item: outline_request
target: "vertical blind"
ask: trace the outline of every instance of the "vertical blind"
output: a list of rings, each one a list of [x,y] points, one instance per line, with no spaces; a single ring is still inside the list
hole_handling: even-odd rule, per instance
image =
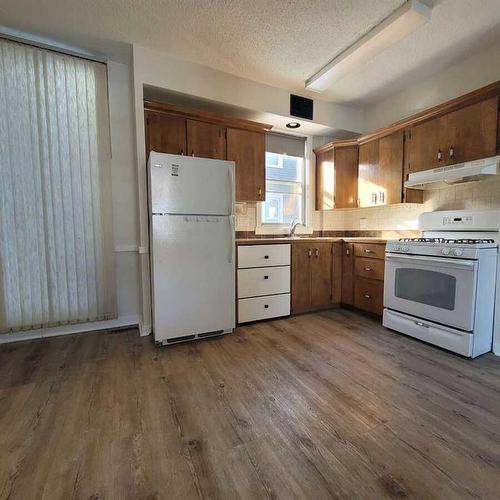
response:
[[[0,39],[0,332],[6,332],[116,317],[115,281],[112,242],[110,181],[110,147],[107,96],[106,65]]]

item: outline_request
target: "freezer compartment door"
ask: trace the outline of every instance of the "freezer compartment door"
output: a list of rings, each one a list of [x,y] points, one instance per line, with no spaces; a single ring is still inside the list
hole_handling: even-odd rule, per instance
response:
[[[153,329],[156,342],[172,338],[233,329],[235,325],[235,274],[234,225],[231,217],[198,216],[152,216],[152,278],[153,300]]]
[[[150,205],[152,213],[185,214],[227,215],[233,214],[234,192],[234,162],[174,155],[151,152],[148,165],[149,173]]]

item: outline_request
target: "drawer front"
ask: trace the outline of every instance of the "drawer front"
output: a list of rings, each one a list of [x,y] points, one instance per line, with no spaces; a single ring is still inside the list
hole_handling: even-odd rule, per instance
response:
[[[260,245],[256,244],[254,245],[244,245],[238,246],[238,268],[268,267],[279,266],[285,266],[290,265],[290,244],[280,244]]]
[[[247,298],[238,300],[238,323],[242,323],[276,317],[285,316],[290,315],[290,294],[283,294],[264,297]]]
[[[290,266],[284,266],[282,267],[270,267],[262,268],[238,269],[238,298],[243,298],[284,293],[290,293]]]
[[[355,272],[356,276],[358,276],[378,280],[383,280],[384,276],[385,262],[381,260],[369,258],[357,257],[355,263]]]
[[[366,257],[380,259],[385,259],[385,244],[377,244],[369,243],[365,244],[359,243],[354,243],[354,252],[356,257]]]
[[[359,277],[357,277],[355,281],[354,302],[354,306],[365,311],[381,315],[383,311],[383,282]]]

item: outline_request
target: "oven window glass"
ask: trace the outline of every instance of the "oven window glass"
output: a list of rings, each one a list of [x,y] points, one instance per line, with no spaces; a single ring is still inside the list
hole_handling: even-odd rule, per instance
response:
[[[448,310],[454,310],[455,306],[456,286],[456,278],[450,275],[434,271],[402,268],[396,269],[395,278],[395,293],[396,297]]]

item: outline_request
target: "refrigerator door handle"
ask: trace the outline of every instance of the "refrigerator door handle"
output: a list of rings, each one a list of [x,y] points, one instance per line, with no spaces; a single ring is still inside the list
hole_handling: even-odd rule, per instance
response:
[[[234,216],[235,195],[234,175],[234,171],[233,167],[230,166],[228,169],[228,175],[230,187],[231,199],[230,216]]]
[[[231,234],[230,237],[230,245],[231,247],[229,253],[229,263],[233,263],[235,259],[235,216],[230,214],[229,219],[229,229]]]

